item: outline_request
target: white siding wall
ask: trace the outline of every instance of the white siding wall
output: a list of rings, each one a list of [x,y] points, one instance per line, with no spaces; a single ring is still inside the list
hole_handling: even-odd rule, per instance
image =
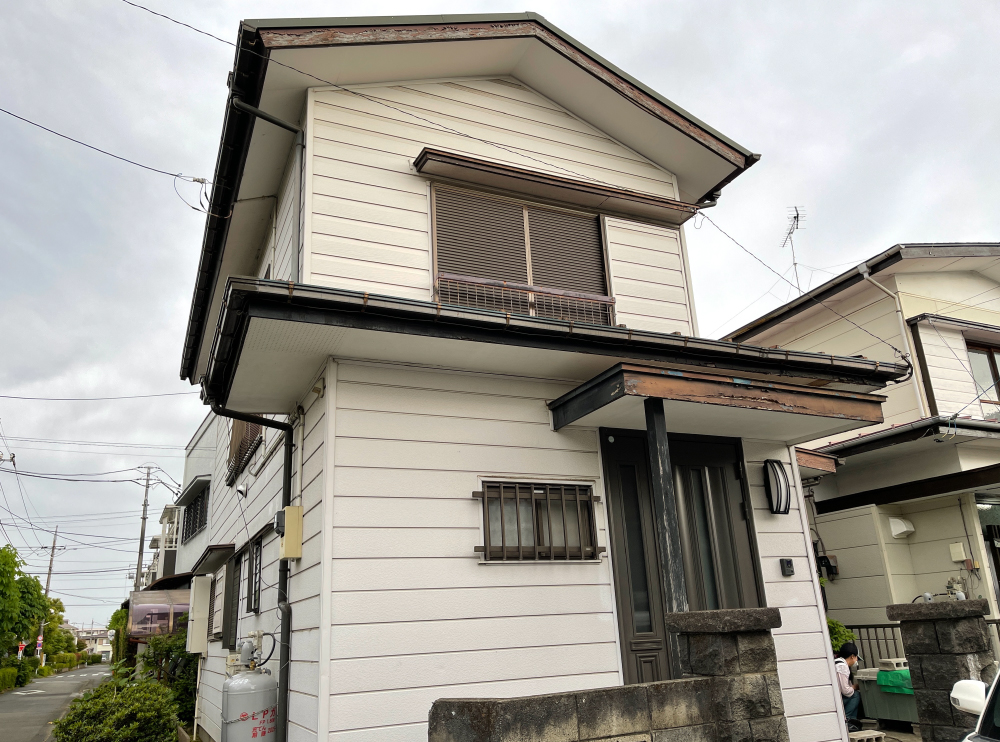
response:
[[[292,280],[297,272],[295,264],[299,258],[296,242],[297,231],[295,221],[298,212],[295,202],[298,195],[296,178],[299,174],[297,163],[300,148],[293,146],[291,150],[274,208],[260,252],[257,275],[264,278],[270,268],[270,279]]]
[[[605,218],[605,231],[611,278],[611,289],[616,300],[615,311],[617,323],[636,329],[665,333],[678,332],[685,335],[694,335],[691,301],[686,279],[687,272],[679,234],[676,230],[612,218]]]
[[[574,429],[552,432],[544,402],[560,395],[570,386],[542,380],[340,362],[337,394],[332,566],[333,573],[330,699],[330,740],[426,740],[426,717],[434,699],[452,696],[517,696],[620,684],[621,680],[610,570],[606,560],[600,564],[482,564],[473,547],[482,543],[482,503],[472,497],[482,476],[549,481],[589,481],[600,489],[596,431]],[[598,505],[599,543],[607,545],[603,506]]]
[[[824,742],[844,739],[841,701],[833,683],[833,668],[828,633],[817,580],[812,565],[812,549],[808,533],[801,488],[796,488],[790,512],[786,515],[772,515],[768,508],[763,479],[763,462],[767,459],[781,459],[789,468],[790,481],[797,482],[787,448],[775,442],[744,440],[744,451],[767,606],[779,608],[783,626],[773,631],[779,676],[791,742]],[[778,559],[783,557],[792,557],[796,574],[790,577],[781,576]]]
[[[826,593],[830,610],[827,615],[848,625],[859,624],[882,624],[887,622],[885,607],[894,602],[886,559],[879,536],[879,514],[876,506],[864,506],[817,516],[816,526],[828,553],[837,555],[840,574],[826,586]],[[907,555],[892,553],[896,564],[902,564]]]
[[[961,410],[963,415],[982,417],[982,409],[978,403],[969,404],[978,397],[972,374],[964,336],[960,331],[948,327],[929,324],[925,322],[916,327],[923,349],[926,372],[930,380],[939,415],[955,414]]]
[[[536,93],[511,80],[462,79],[451,81],[406,83],[390,86],[358,87],[356,92],[313,90],[310,106],[309,157],[308,249],[304,282],[424,300],[432,297],[432,269],[428,184],[410,165],[425,145],[565,177],[588,179],[658,195],[676,197],[674,177]],[[675,293],[653,281],[654,293],[667,291],[676,302]]]
[[[321,508],[323,485],[323,467],[324,406],[313,393],[303,402],[305,414],[296,434],[297,442],[305,432],[301,454],[302,472],[298,471],[299,451],[293,458],[292,504],[304,505],[303,559],[290,562],[289,599],[293,611],[289,706],[289,740],[316,740],[320,578]],[[265,428],[265,439],[244,471],[231,488],[224,485],[232,421],[220,418],[215,425],[215,463],[210,500],[211,521],[207,543],[216,544],[234,543],[238,549],[271,520],[280,505],[283,461],[282,432]],[[243,637],[255,630],[277,632],[280,622],[277,612],[278,538],[272,532],[264,537],[262,553],[261,608],[259,614],[246,613],[246,568],[242,569],[238,615],[238,636]],[[225,680],[225,659],[228,653],[221,641],[209,641],[202,679],[202,726],[218,742],[220,735],[222,686]],[[224,599],[223,590],[225,571],[223,567],[216,575],[215,629],[221,629]],[[247,485],[247,498],[237,498],[236,487]],[[276,649],[271,665],[276,673],[278,653]],[[265,652],[271,646],[265,639]]]

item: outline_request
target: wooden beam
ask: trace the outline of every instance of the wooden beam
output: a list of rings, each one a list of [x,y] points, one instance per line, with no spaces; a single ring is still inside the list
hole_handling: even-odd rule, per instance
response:
[[[832,455],[822,453],[808,449],[796,448],[796,459],[799,467],[812,469],[829,473],[835,473],[837,465],[837,457]]]
[[[878,423],[883,421],[881,405],[885,400],[884,396],[817,388],[778,382],[630,364],[619,364],[551,403],[554,425],[557,430],[593,412],[623,396],[632,396],[778,412]]]
[[[677,500],[670,459],[668,436],[662,399],[646,399],[644,404],[647,432],[647,443],[656,535],[656,543],[662,579],[664,609],[666,613],[686,612],[688,608],[681,537],[679,530]],[[672,679],[682,677],[678,634],[668,632],[667,637]]]
[[[955,493],[976,488],[1000,484],[1000,463],[983,467],[865,491],[816,502],[817,514],[824,514],[866,505],[880,505],[951,493]]]

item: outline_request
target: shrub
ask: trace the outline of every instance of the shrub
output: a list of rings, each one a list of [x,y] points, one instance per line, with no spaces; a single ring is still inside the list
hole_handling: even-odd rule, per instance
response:
[[[57,742],[177,742],[177,729],[176,707],[169,689],[153,681],[146,680],[120,687],[117,682],[107,682],[72,702],[68,711],[54,726],[54,736]]]
[[[856,641],[855,635],[850,631],[840,622],[835,619],[827,618],[827,621],[833,652],[839,651],[842,645],[848,641],[852,642]]]
[[[51,676],[54,672],[53,666],[45,666],[37,668],[36,672],[39,677],[47,677]]]
[[[86,656],[86,664],[89,665],[97,664],[101,663],[102,659],[101,654],[90,654]]]
[[[4,691],[14,687],[18,672],[17,668],[10,667],[8,668],[0,669],[0,691]]]
[[[16,687],[22,687],[30,683],[34,675],[34,669],[26,662],[21,661],[16,670]]]
[[[24,658],[24,662],[30,666],[32,670],[37,670],[40,665],[40,658],[36,656],[30,656]]]

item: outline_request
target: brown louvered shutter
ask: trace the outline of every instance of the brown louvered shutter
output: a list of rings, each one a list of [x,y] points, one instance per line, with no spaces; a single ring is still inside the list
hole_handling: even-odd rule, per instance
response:
[[[234,418],[231,435],[226,484],[231,487],[237,476],[243,471],[260,442],[262,427],[256,423],[248,423]]]
[[[527,284],[528,278],[525,244],[523,207],[518,204],[439,187],[435,192],[435,204],[437,263],[438,273],[442,273]]]
[[[528,240],[530,245],[532,284],[536,286],[607,296],[603,250],[600,227],[598,217],[528,207]]]

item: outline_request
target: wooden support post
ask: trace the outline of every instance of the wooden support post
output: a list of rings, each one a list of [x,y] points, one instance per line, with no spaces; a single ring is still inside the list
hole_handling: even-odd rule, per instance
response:
[[[664,609],[666,613],[686,612],[688,608],[676,495],[673,480],[663,402],[659,399],[646,398],[644,404],[647,432],[647,442],[656,534],[656,542],[661,568]],[[680,649],[677,634],[668,632],[668,643],[672,677],[681,678]]]

